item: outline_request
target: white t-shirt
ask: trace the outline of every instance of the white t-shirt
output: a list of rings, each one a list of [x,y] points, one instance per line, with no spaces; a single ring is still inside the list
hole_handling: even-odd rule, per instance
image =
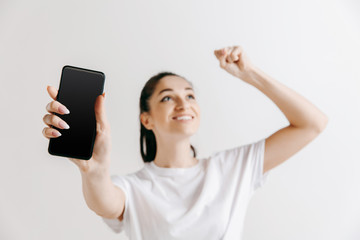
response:
[[[130,240],[141,240],[146,239],[155,240],[187,240],[191,239],[202,240],[233,240],[242,238],[243,226],[247,207],[250,199],[255,190],[263,185],[270,171],[263,174],[263,165],[265,145],[265,138],[259,141],[233,148],[215,152],[209,157],[200,159],[197,165],[187,168],[162,168],[151,162],[146,162],[143,168],[138,171],[124,176],[116,175],[111,176],[113,183],[124,191],[126,197],[123,221],[101,217],[114,232],[119,233],[124,230]]]

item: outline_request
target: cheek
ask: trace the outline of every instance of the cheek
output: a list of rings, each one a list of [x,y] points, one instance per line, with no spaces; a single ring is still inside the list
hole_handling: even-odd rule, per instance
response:
[[[159,108],[156,114],[157,114],[156,117],[157,115],[157,120],[162,122],[167,121],[169,121],[170,118],[172,113],[168,108]]]
[[[200,114],[201,110],[200,112],[200,107],[197,105],[195,105],[194,108],[199,116]]]

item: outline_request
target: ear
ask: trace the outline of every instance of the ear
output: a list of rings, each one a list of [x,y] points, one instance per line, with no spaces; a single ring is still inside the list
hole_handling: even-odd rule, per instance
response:
[[[140,117],[141,122],[144,126],[146,129],[151,130],[152,128],[152,123],[151,125],[149,118],[150,120],[150,117],[148,113],[146,112],[145,112],[141,114]]]

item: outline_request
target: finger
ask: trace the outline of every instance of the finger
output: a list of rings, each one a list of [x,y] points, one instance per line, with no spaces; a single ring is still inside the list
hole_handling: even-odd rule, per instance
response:
[[[226,58],[226,62],[228,63],[232,63],[232,60],[230,55],[227,55]]]
[[[56,100],[57,94],[58,94],[58,90],[54,87],[50,86],[47,86],[47,89],[48,93],[52,99]]]
[[[235,47],[227,47],[227,49],[226,62],[231,63],[233,63],[234,59],[233,61],[232,55],[234,51]]]
[[[235,54],[234,52],[235,59],[236,57],[238,58],[237,63],[237,64],[242,72],[243,71],[245,70],[245,54],[243,48],[240,46],[236,46],[236,49],[234,50]]]
[[[50,113],[54,113],[54,112],[62,114],[69,114],[70,112],[64,105],[59,102],[55,100],[51,102],[46,105],[46,110]]]
[[[103,95],[99,95],[96,99],[95,106],[95,114],[97,126],[97,130],[100,131],[104,131],[109,129],[109,126],[106,113],[104,101],[105,101],[104,94]]]
[[[216,57],[216,58],[220,60],[221,56],[222,58],[223,53],[223,49],[218,49],[220,50],[215,50],[214,53]]]
[[[55,115],[51,114],[46,114],[43,118],[44,123],[48,125],[50,127],[54,126],[60,129],[69,129],[70,127],[66,122],[59,117]]]
[[[233,62],[238,61],[240,58],[240,54],[241,56],[242,51],[241,47],[237,46],[234,46],[234,48],[232,52],[231,53],[231,58]]]
[[[226,48],[222,48],[224,49],[215,50],[214,52],[217,58],[220,62],[220,65],[223,69],[226,65],[226,52],[227,54]]]
[[[42,132],[42,133],[45,137],[49,139],[51,138],[55,138],[61,136],[61,133],[58,131],[52,128],[45,127]]]

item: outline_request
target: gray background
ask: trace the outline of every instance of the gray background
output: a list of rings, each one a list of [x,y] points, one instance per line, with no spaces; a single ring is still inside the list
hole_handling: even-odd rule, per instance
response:
[[[147,80],[159,71],[168,70],[182,75],[193,82],[202,114],[200,128],[192,138],[192,143],[198,151],[199,157],[205,157],[215,151],[248,143],[270,135],[289,123],[273,102],[255,88],[221,69],[213,51],[227,46],[241,45],[252,62],[268,74],[305,97],[325,113],[329,118],[329,124],[321,135],[283,164],[272,170],[265,185],[254,194],[246,216],[244,239],[251,240],[271,239],[275,240],[360,239],[359,140],[360,73],[359,69],[360,41],[360,9],[358,1],[322,0],[291,1],[279,0],[237,1],[233,0],[181,1],[168,0],[134,1],[5,1],[0,2],[0,106],[1,110],[0,225],[0,239],[54,239],[126,239],[125,234],[115,235],[87,205],[83,197],[79,169],[67,159],[48,155],[48,141],[42,134],[45,105],[52,100],[46,90],[47,84],[58,88],[62,66],[67,64],[102,71],[106,74],[105,90],[106,96],[105,104],[112,130],[113,147],[111,173],[126,174],[140,169],[143,165],[140,153],[138,109],[140,91]]]

